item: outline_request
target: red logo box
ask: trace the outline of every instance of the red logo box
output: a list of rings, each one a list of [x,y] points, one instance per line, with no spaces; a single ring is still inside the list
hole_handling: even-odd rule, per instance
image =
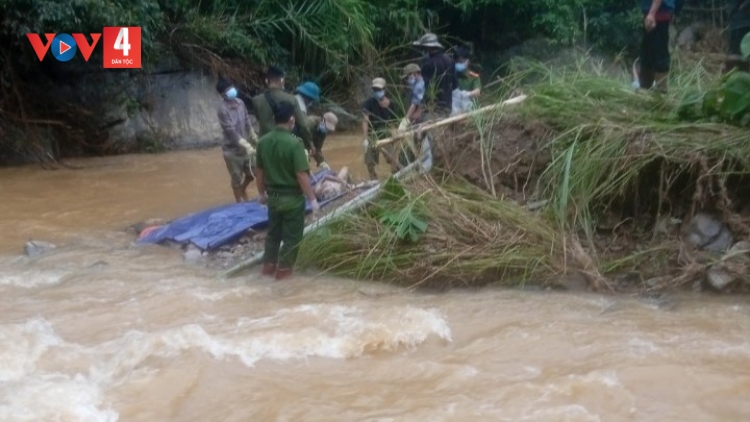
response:
[[[103,27],[103,68],[141,68],[141,27]]]

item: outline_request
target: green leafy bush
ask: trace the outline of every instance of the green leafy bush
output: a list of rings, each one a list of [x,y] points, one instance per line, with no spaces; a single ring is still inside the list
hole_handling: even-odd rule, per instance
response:
[[[678,115],[684,120],[696,120],[704,118],[736,124],[743,126],[750,126],[750,73],[739,71],[733,71],[724,76],[717,88],[702,92],[695,91],[686,95],[678,109]]]

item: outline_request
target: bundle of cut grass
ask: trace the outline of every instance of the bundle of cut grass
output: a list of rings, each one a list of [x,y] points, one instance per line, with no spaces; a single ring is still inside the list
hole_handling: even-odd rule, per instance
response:
[[[492,283],[510,284],[533,283],[542,284],[565,271],[566,252],[559,232],[545,219],[513,203],[496,199],[466,182],[455,180],[439,184],[427,177],[404,187],[391,178],[380,197],[363,212],[346,216],[305,238],[299,263],[314,265],[333,274],[361,279],[378,280],[414,287],[447,288],[457,286],[477,286]],[[567,251],[569,260],[580,252],[575,252]]]

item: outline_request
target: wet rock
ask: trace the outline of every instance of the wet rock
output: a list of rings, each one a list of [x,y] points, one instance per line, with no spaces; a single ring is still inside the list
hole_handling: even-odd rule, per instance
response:
[[[705,24],[697,22],[686,27],[680,31],[675,40],[677,45],[678,46],[683,49],[692,50],[694,46],[702,37],[703,33],[705,29]]]
[[[196,263],[194,262],[199,262],[203,257],[202,252],[198,249],[191,248],[191,249],[186,250],[183,254],[183,258],[185,262]]]
[[[719,267],[711,268],[707,271],[706,276],[707,282],[713,287],[718,290],[723,290],[732,283],[737,280],[736,276],[728,271]]]
[[[89,269],[102,269],[108,267],[109,265],[107,262],[103,261],[98,261],[92,264],[87,267]]]
[[[686,236],[686,240],[697,248],[702,250],[722,252],[727,250],[731,246],[733,241],[732,236],[728,228],[720,221],[705,213],[700,213],[695,215],[688,225]]]
[[[734,244],[721,259],[721,260],[707,269],[705,279],[708,285],[717,290],[725,290],[732,284],[741,280],[748,282],[747,274],[750,270],[750,242],[746,241],[741,241]]]
[[[51,243],[37,240],[29,240],[24,246],[24,252],[27,256],[32,257],[38,256],[46,253],[57,248],[57,246]]]

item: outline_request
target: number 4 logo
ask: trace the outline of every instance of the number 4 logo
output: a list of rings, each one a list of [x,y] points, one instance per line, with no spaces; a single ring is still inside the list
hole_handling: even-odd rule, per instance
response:
[[[103,68],[141,68],[141,27],[103,27],[103,55],[104,59]]]
[[[124,57],[128,57],[128,52],[131,48],[130,44],[128,44],[128,32],[129,32],[127,27],[122,27],[120,29],[115,42],[114,47],[115,50],[121,50]]]

